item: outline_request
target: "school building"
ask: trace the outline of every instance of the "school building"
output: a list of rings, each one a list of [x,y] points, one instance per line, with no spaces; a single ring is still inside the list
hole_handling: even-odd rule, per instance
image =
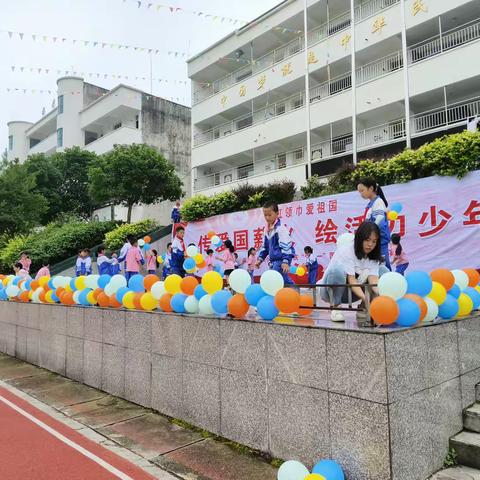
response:
[[[304,183],[310,171],[321,176],[330,174],[346,163],[357,162],[364,158],[386,158],[409,146],[417,147],[437,136],[468,128],[475,128],[480,108],[480,2],[475,0],[286,0],[279,5],[189,60],[189,76],[192,82],[192,188],[194,193],[210,194],[232,188],[242,182],[256,184],[291,178],[298,186]],[[305,52],[305,23],[307,27],[307,48]],[[305,21],[305,2],[308,6]]]

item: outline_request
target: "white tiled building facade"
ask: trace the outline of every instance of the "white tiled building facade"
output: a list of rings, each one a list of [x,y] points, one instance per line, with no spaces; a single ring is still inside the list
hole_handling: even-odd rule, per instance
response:
[[[308,0],[308,51],[304,53],[304,0],[286,0],[278,6],[190,60],[189,69],[193,92],[192,123],[192,142],[193,192],[210,194],[231,188],[241,182],[256,184],[288,178],[300,185],[307,179],[307,117],[305,79],[306,57],[309,65],[312,174],[329,175],[345,162],[352,162],[356,142],[357,159],[386,157],[401,151],[408,143],[415,147],[441,134],[465,128],[468,120],[480,114],[480,0],[356,0],[352,10],[350,0]]]

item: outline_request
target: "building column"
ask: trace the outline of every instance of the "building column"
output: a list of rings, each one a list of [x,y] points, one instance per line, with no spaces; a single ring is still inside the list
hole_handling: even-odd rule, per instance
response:
[[[356,69],[356,45],[355,22],[355,0],[350,0],[351,12],[350,10],[351,20],[351,73],[352,95],[352,146],[353,164],[357,166],[357,101],[356,96],[357,92]]]
[[[409,64],[407,44],[405,10],[405,0],[401,0],[400,3],[401,14],[402,46],[403,65],[404,83],[404,92],[405,114],[405,126],[406,146],[409,150],[411,147],[411,124],[410,101],[409,74]]]

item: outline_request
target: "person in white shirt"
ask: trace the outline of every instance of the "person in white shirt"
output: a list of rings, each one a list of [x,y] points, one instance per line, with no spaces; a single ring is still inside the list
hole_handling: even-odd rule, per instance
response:
[[[321,282],[324,285],[340,285],[332,288],[332,298],[330,298],[329,287],[320,287],[320,295],[322,299],[333,307],[337,307],[348,302],[348,294],[346,284],[352,285],[365,284],[377,285],[380,273],[380,264],[382,260],[379,228],[375,223],[367,221],[361,224],[355,234],[354,241],[338,248],[331,260]],[[352,287],[352,301],[365,301],[365,294],[361,286]],[[340,311],[332,310],[330,320],[339,322],[344,321],[343,315]],[[378,295],[377,287],[373,287],[374,293]]]

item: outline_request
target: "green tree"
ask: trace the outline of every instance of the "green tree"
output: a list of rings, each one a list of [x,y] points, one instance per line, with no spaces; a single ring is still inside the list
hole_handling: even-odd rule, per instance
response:
[[[90,163],[88,175],[90,182],[90,193],[93,200],[97,202],[105,202],[109,201],[115,204],[122,204],[128,208],[127,223],[131,223],[131,215],[133,206],[138,203],[151,204],[166,200],[174,201],[183,195],[182,189],[183,183],[177,175],[173,164],[153,147],[143,144],[134,144],[132,145],[116,145],[113,150],[99,157],[97,161]]]
[[[48,208],[48,201],[39,193],[35,191],[36,185],[36,176],[30,173],[25,166],[16,162],[9,162],[0,174],[0,234],[5,233],[9,235],[17,233],[27,233],[34,227],[40,224],[42,216]]]

